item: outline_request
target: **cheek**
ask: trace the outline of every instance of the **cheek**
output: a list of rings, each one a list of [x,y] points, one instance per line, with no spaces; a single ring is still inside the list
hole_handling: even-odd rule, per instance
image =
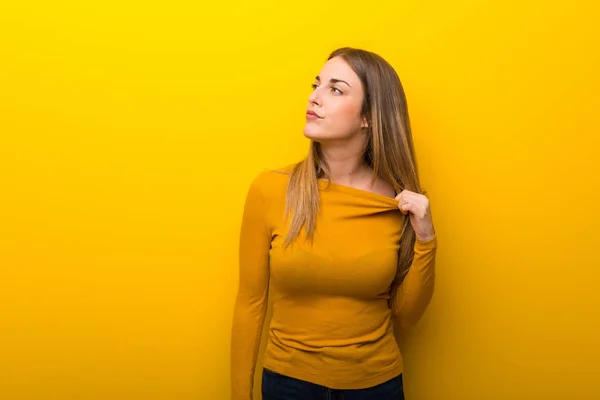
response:
[[[348,103],[350,102],[337,105],[331,114],[334,118],[331,119],[342,128],[351,130],[356,129],[357,126],[360,127],[361,119],[360,110],[361,112],[361,106],[354,103]]]

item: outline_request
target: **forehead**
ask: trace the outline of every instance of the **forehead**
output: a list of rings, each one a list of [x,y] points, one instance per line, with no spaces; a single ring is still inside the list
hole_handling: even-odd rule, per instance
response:
[[[359,78],[353,70],[344,60],[339,57],[336,57],[332,59],[327,61],[324,65],[319,73],[322,82],[327,81],[331,79],[340,79],[348,82],[353,87],[359,84],[360,82]]]

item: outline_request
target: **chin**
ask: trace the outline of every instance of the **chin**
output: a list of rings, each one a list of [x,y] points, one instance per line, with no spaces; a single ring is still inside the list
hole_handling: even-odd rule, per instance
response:
[[[315,129],[315,127],[314,126],[306,125],[303,132],[305,137],[316,141],[324,140],[328,139],[330,135],[328,135],[320,130],[321,129]]]
[[[309,127],[306,127],[306,125],[303,131],[304,136],[310,139],[314,139],[316,135],[317,136],[315,131]]]
[[[305,137],[319,143],[327,141],[331,141],[336,140],[336,141],[349,139],[351,137],[347,135],[338,134],[334,133],[326,133],[319,129],[314,129],[310,126],[306,126],[303,132]]]
[[[313,134],[315,133],[304,131],[304,136],[309,139],[314,140],[318,140],[322,138],[318,135]]]

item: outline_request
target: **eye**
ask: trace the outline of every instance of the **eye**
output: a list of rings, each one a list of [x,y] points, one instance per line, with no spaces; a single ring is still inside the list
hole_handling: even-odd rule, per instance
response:
[[[336,87],[332,87],[332,91],[334,91],[334,93],[340,94],[344,94],[343,93],[340,89]]]
[[[316,84],[312,84],[311,86],[313,90],[317,90],[316,89],[318,85]]]

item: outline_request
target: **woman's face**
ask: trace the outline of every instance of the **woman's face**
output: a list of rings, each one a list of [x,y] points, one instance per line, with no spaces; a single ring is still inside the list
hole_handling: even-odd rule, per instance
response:
[[[305,136],[318,142],[332,140],[347,139],[359,133],[361,128],[367,126],[361,114],[364,92],[360,79],[348,64],[339,57],[335,57],[325,64],[317,77],[313,86],[314,90],[309,97],[304,132]]]

